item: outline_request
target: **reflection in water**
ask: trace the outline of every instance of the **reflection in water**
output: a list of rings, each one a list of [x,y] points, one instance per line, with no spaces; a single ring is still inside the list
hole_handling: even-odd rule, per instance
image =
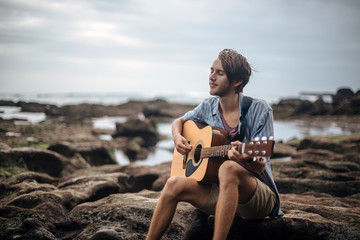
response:
[[[35,123],[38,123],[45,120],[47,118],[46,117],[45,113],[41,112],[21,112],[21,108],[20,107],[0,106],[0,117],[4,119],[16,119],[18,120],[13,122],[17,125],[23,125]]]
[[[319,121],[297,120],[292,121],[274,121],[275,141],[287,141],[293,138],[301,139],[307,136],[327,136],[345,134],[360,133],[360,124],[352,123],[353,124],[328,121]],[[149,154],[147,159],[133,162],[138,165],[154,165],[171,161],[172,157],[173,142],[171,136],[171,123],[159,123],[157,126],[159,133],[164,136],[168,137],[168,139],[160,141],[158,143],[155,151]],[[115,156],[120,165],[126,165],[130,163],[129,158],[119,150],[115,150]],[[97,126],[101,125],[102,128],[111,129],[115,129],[115,123],[111,123],[116,120],[116,118],[107,118],[106,120],[102,119],[104,124],[105,125],[99,124]],[[288,161],[291,159],[285,158],[283,159],[279,159],[279,161]],[[110,140],[103,136],[104,140]],[[96,119],[93,124],[96,125]],[[104,126],[109,123],[108,127]]]
[[[286,141],[292,138],[296,138],[301,139],[307,136],[321,136],[342,135],[346,135],[360,132],[360,124],[350,123],[345,123],[329,121],[318,121],[298,120],[293,121],[274,121],[274,126],[275,138],[278,142],[280,140]]]

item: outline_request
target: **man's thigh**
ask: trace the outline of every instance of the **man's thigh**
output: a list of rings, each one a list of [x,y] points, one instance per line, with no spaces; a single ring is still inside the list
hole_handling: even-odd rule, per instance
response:
[[[177,197],[180,203],[181,202],[187,202],[193,205],[198,208],[204,205],[206,202],[209,196],[211,188],[211,185],[206,183],[197,182],[197,181],[191,178],[189,178],[175,177],[168,180],[169,181],[175,183],[170,183],[168,187],[170,191],[175,190],[172,188],[180,188],[178,192],[178,196]]]

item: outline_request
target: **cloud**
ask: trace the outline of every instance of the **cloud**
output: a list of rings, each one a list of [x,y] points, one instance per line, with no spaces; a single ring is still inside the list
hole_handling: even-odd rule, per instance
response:
[[[114,24],[110,23],[102,22],[95,22],[91,21],[89,22],[85,22],[81,21],[81,22],[76,23],[77,27],[77,31],[75,33],[75,38],[79,41],[90,43],[105,45],[111,43],[129,46],[137,46],[142,44],[141,40],[123,34],[119,31],[119,27]]]
[[[181,90],[208,91],[206,83],[209,67],[219,51],[225,48],[233,48],[244,54],[252,65],[257,69],[247,89],[252,94],[293,95],[303,90],[311,90],[314,85],[325,90],[333,90],[340,84],[359,88],[358,77],[360,73],[357,64],[360,60],[360,7],[358,1],[345,0],[340,2],[333,0],[326,1],[320,0],[291,2],[283,0],[267,1],[263,0],[251,1],[198,1],[162,0],[156,1],[136,0],[132,1],[88,0],[55,1],[47,0],[1,0],[0,5],[0,85],[6,91],[37,89],[53,89],[48,79],[66,79],[69,86],[57,88],[64,91],[77,87],[81,89],[136,89],[137,85],[145,87],[146,91],[154,91],[160,88],[164,91]],[[108,84],[107,88],[99,88],[103,84]],[[35,84],[26,84],[30,80]]]

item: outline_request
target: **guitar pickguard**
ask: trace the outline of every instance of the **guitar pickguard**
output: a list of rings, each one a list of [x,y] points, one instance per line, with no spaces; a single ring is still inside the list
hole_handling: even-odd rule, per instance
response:
[[[199,163],[195,166],[193,162],[193,159],[190,159],[187,163],[186,165],[185,176],[188,177],[192,175],[198,168],[201,164],[203,160],[202,158],[200,161],[201,162],[197,162]]]

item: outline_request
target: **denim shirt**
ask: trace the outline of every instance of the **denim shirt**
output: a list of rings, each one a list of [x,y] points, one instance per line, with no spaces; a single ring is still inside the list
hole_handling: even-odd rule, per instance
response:
[[[245,134],[243,141],[245,143],[252,140],[256,137],[267,137],[274,136],[273,125],[273,115],[271,106],[263,100],[257,99],[253,99],[252,103],[246,115],[247,124]],[[213,96],[206,99],[194,109],[188,112],[183,116],[184,120],[192,120],[196,122],[200,122],[210,126],[225,129],[224,125],[222,121],[219,109],[219,99],[217,96]],[[271,168],[270,158],[266,158],[266,163],[264,172],[256,176],[262,181],[267,184],[276,196],[276,203],[270,215],[271,218],[277,218],[283,215],[283,213],[280,208],[280,199],[278,191],[272,175]],[[242,92],[239,95],[239,117],[238,132],[240,132],[241,124],[241,109],[243,98]]]

